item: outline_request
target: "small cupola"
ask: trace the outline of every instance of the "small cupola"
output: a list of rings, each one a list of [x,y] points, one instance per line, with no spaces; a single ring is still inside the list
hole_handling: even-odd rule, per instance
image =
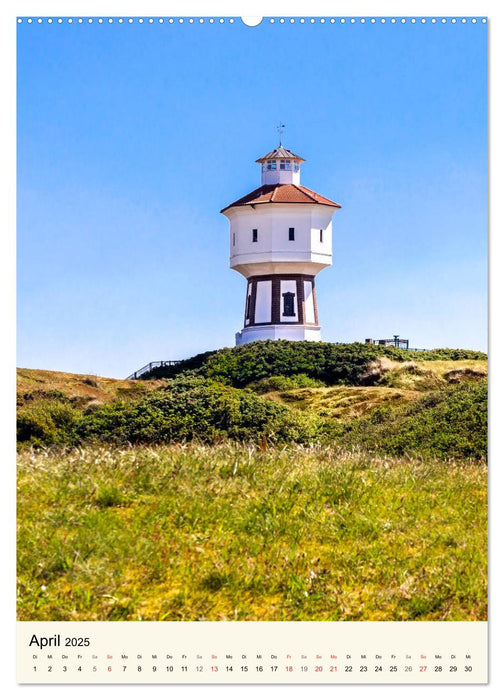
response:
[[[280,145],[279,147],[260,158],[255,161],[261,164],[261,185],[290,184],[300,185],[300,164],[304,159]]]

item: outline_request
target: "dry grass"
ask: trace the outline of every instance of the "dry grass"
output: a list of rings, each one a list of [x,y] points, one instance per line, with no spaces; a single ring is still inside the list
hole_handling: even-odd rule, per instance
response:
[[[487,376],[487,360],[468,360],[416,361],[398,362],[383,357],[369,363],[367,372],[362,378],[362,383],[367,384],[377,383],[386,386],[415,391],[427,391],[441,388],[448,383],[457,383],[462,381],[481,380]]]
[[[17,372],[17,389],[18,403],[22,404],[31,398],[39,398],[56,392],[60,392],[73,401],[84,407],[92,404],[97,405],[112,402],[119,399],[139,399],[145,394],[165,384],[165,380],[151,380],[142,382],[109,378],[92,375],[85,375],[45,370],[19,368]]]
[[[455,370],[461,370],[465,368],[470,369],[481,374],[481,375],[486,376],[488,372],[488,364],[487,360],[434,360],[432,361],[419,362],[416,364],[430,369],[440,376],[444,376],[448,372]]]
[[[422,392],[385,387],[358,387],[338,386],[332,387],[296,389],[265,394],[264,397],[287,405],[293,408],[312,411],[324,417],[340,419],[350,419],[359,417],[378,407],[391,404],[395,406],[411,401],[420,396]]]

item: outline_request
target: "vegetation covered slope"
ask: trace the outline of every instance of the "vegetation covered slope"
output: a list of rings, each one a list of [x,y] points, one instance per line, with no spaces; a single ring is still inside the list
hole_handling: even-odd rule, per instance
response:
[[[322,369],[311,364],[319,344],[305,344],[297,360],[291,355],[293,346],[281,342],[210,354],[170,379],[123,381],[20,369],[18,391],[18,618],[28,620],[485,620],[486,608],[486,359],[478,353],[443,350],[429,359],[417,353],[374,354],[375,348],[353,345],[328,348]],[[260,360],[254,373],[252,359],[257,351]]]
[[[97,405],[121,399],[137,399],[165,383],[161,381],[151,381],[139,382],[132,380],[115,379],[93,375],[85,375],[45,370],[18,368],[17,373],[17,406],[22,406],[30,402],[46,398],[64,398],[70,401],[73,405],[85,408],[92,402]]]
[[[486,453],[486,361],[467,351],[468,359],[452,359],[450,355],[464,355],[463,351],[435,351],[445,359],[426,360],[413,362],[403,351],[389,350],[402,359],[375,354],[386,349],[358,344],[348,346],[312,343],[290,343],[279,341],[253,344],[252,350],[237,352],[225,350],[209,356],[198,370],[187,370],[168,380],[130,381],[62,375],[20,369],[18,421],[18,443],[39,446],[54,444],[75,445],[98,441],[119,444],[179,442],[198,439],[209,444],[224,438],[257,444],[315,444],[364,448],[395,454],[411,453],[484,458]],[[330,367],[335,382],[328,387],[321,377],[328,377]],[[254,371],[251,361],[255,357],[259,364]],[[301,350],[295,364],[296,348]],[[277,375],[280,368],[287,374]]]

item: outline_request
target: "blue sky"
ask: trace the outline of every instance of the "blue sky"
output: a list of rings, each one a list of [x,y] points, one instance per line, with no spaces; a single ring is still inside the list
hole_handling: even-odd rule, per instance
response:
[[[317,276],[318,305],[324,341],[349,341],[402,335],[416,347],[462,347],[486,350],[487,162],[486,24],[443,24],[268,24],[249,29],[238,20],[233,24],[26,24],[18,24],[18,366],[123,377],[151,360],[183,358],[199,352],[234,344],[234,333],[241,328],[246,281],[228,267],[228,223],[219,210],[260,183],[259,167],[254,161],[277,144],[276,123],[285,122],[284,144],[305,158],[300,182],[343,205],[334,217],[334,264]]]

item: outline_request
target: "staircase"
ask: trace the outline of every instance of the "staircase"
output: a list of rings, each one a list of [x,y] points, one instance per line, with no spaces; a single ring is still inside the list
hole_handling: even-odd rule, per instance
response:
[[[145,375],[150,373],[153,369],[162,367],[173,366],[179,364],[182,360],[170,360],[166,361],[159,361],[151,362],[144,366],[127,377],[128,380],[138,379]]]

